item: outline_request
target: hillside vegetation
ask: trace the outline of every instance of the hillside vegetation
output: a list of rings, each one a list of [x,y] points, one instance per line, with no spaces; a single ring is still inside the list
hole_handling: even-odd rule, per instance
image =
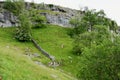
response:
[[[75,80],[71,76],[64,73],[64,71],[60,72],[59,70],[55,70],[51,68],[46,67],[43,63],[43,65],[39,65],[34,62],[35,61],[40,61],[44,63],[45,62],[49,62],[49,59],[45,58],[33,45],[31,42],[22,42],[24,43],[19,42],[15,39],[13,35],[15,30],[15,28],[0,28],[0,48],[0,76],[3,77],[3,80]],[[58,27],[53,27],[51,26],[46,28],[34,30],[33,29],[33,33],[41,46],[46,50],[56,57],[58,60],[67,59],[70,54],[69,54],[71,46],[72,39],[66,34],[66,29]],[[31,54],[36,53],[40,54],[40,58],[36,59],[33,59],[29,56],[25,54],[27,49],[30,49],[29,53]],[[62,50],[61,45],[62,44],[64,44],[65,47]],[[45,32],[45,34],[44,34],[40,32]],[[54,34],[54,38],[53,36]]]
[[[3,25],[0,29],[0,77],[1,77],[5,80],[61,80],[115,80],[120,80],[120,35],[119,28],[117,24],[114,20],[111,19],[106,17],[106,15],[103,10],[97,11],[94,9],[90,10],[87,8],[84,9],[84,11],[78,11],[74,13],[74,10],[69,10],[71,9],[57,7],[51,4],[47,7],[43,4],[42,3],[41,7],[33,2],[28,4],[23,1],[25,0],[6,0],[3,11],[4,10],[13,13],[13,15],[17,16],[18,20],[18,26],[9,28],[4,28],[4,26]],[[71,26],[68,26],[69,28],[62,27],[57,25],[52,25],[48,20],[47,22],[47,18],[48,16],[51,21],[52,16],[48,15],[47,13],[51,14],[55,14],[53,16],[60,20],[60,24],[64,25],[64,21]],[[72,19],[65,15],[63,16],[58,14],[59,12],[60,11],[66,14],[66,11],[70,12],[71,16],[74,16]],[[73,15],[77,13],[77,15],[75,16]],[[52,19],[56,21],[56,18]],[[14,24],[11,20],[10,22]],[[68,22],[70,19],[69,24]],[[41,9],[43,10],[38,10]]]

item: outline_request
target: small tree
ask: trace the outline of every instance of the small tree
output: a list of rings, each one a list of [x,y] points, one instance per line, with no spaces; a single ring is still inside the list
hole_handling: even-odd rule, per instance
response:
[[[70,22],[73,26],[74,27],[72,32],[76,35],[78,35],[87,31],[90,31],[88,32],[93,31],[93,27],[96,25],[102,25],[108,27],[109,25],[110,29],[111,30],[116,31],[117,27],[118,27],[115,21],[112,21],[112,20],[105,17],[105,14],[103,10],[101,10],[97,12],[95,11],[97,10],[88,10],[88,9],[84,11],[84,13],[83,17],[79,18],[81,19],[76,18],[71,20]]]
[[[20,41],[30,41],[31,39],[31,29],[30,31],[31,27],[31,23],[29,17],[29,13],[26,9],[25,11],[25,4],[24,0],[6,0],[5,6],[4,7],[8,10],[13,13],[18,17],[19,21],[19,27],[17,27],[17,32],[16,30],[15,38]]]
[[[20,24],[19,22],[20,26],[19,28],[18,26],[16,33],[15,38],[19,40],[20,41],[30,41],[31,39],[31,27],[32,25],[30,21],[28,12],[27,11],[23,11],[19,16]]]
[[[47,26],[45,25],[46,23],[46,17],[41,15],[38,10],[36,10],[32,8],[30,11],[30,18],[33,24],[33,28],[42,28]]]
[[[85,47],[89,47],[90,48],[92,44],[96,43],[97,45],[102,44],[100,43],[104,40],[102,39],[108,39],[106,38],[110,39],[111,38],[110,33],[107,28],[106,26],[96,25],[93,27],[93,31],[89,32],[85,32],[80,34],[75,37],[74,45],[73,49],[73,53],[79,55],[82,53]]]
[[[78,75],[77,75],[80,80],[120,80],[119,71],[120,73],[120,57],[119,59],[120,55],[120,38],[117,37],[115,40],[117,41],[113,43],[110,39],[104,39],[102,43],[99,45],[95,44],[95,43],[91,45],[91,48],[85,47],[87,48],[85,48],[83,53],[84,53],[80,58],[79,63],[80,61],[80,67]]]
[[[6,0],[4,6],[4,8],[8,10],[18,16],[23,10],[24,10],[25,6],[24,0]]]

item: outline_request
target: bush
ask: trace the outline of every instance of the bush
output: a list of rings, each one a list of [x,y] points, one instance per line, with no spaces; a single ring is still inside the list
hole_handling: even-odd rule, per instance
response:
[[[25,5],[24,0],[6,0],[5,5],[4,3],[4,8],[18,16],[22,11],[25,7]]]
[[[81,55],[82,53],[82,47],[77,45],[73,47],[73,54],[77,55]]]
[[[15,35],[15,38],[20,41],[30,41],[31,39],[31,27],[32,25],[29,19],[27,11],[23,11],[19,16],[20,23],[20,27],[18,27]]]
[[[34,29],[39,28],[43,28],[47,27],[46,24],[42,24],[38,23],[39,24],[34,24],[32,28]]]
[[[30,41],[31,39],[31,23],[29,18],[29,14],[27,10],[25,10],[25,4],[24,0],[6,0],[4,7],[6,9],[13,13],[18,17],[19,21],[19,26],[21,27],[18,27],[16,31],[15,38],[20,41]]]
[[[51,9],[54,5],[52,4],[48,4],[48,5]]]
[[[45,25],[47,20],[46,21],[46,17],[39,14],[39,11],[37,11],[33,9],[32,8],[30,16],[31,18],[31,22],[32,20],[33,24],[32,28],[42,28],[47,26]]]
[[[83,53],[84,53],[80,58],[79,62],[80,64],[79,71],[78,75],[77,75],[80,80],[119,80],[120,78],[119,74],[120,70],[120,57],[119,59],[120,55],[120,39],[116,39],[116,41],[114,43],[110,40],[104,39],[102,43],[100,45],[94,44],[91,45],[91,48],[87,48],[87,47],[85,48]]]
[[[26,30],[21,29],[17,29],[16,31],[15,38],[20,41],[24,42],[27,41],[31,41],[31,35],[30,37],[31,34],[27,32],[26,31]]]
[[[109,31],[108,31],[106,26],[97,25],[93,27],[93,31],[89,32],[85,32],[80,34],[73,38],[75,38],[74,44],[75,44],[73,48],[73,53],[75,54],[79,54],[77,53],[81,54],[83,50],[80,49],[84,49],[86,47],[91,48],[91,45],[95,43],[96,44],[98,45],[101,44],[104,39],[111,39],[111,36]]]
[[[79,16],[74,19],[72,19],[71,18],[70,23],[73,27],[73,31],[74,33],[72,34],[77,35],[78,35],[87,31],[90,31],[88,32],[95,30],[92,28],[96,25],[107,26],[108,27],[109,25],[109,29],[115,31],[115,33],[118,27],[117,23],[114,21],[110,19],[106,18],[105,14],[103,10],[98,11],[92,10],[86,10],[83,16],[81,17]]]

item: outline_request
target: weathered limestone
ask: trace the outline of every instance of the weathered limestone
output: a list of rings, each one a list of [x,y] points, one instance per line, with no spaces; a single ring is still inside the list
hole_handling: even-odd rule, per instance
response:
[[[70,22],[69,24],[70,19],[76,16],[77,15],[81,15],[82,13],[81,11],[67,8],[53,5],[51,4],[36,4],[36,9],[39,10],[43,10],[43,11],[39,13],[43,15],[46,17],[47,21],[49,24],[53,24],[65,27],[71,27]],[[0,6],[0,27],[5,27],[18,26],[18,21],[17,17],[12,14],[12,13],[3,9],[2,10],[2,6]],[[30,9],[32,7],[30,3],[26,3],[26,9]],[[4,3],[5,2],[0,2],[0,5],[3,5]],[[45,13],[44,11],[45,9]]]

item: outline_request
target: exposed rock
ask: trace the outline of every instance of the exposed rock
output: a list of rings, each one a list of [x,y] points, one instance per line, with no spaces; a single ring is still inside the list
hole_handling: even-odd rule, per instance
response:
[[[63,7],[57,6],[50,4],[46,5],[44,3],[44,9],[47,10],[51,11],[52,12],[57,14],[47,13],[48,12],[39,13],[43,15],[46,17],[48,23],[58,25],[65,27],[71,27],[70,22],[69,24],[70,19],[76,16],[77,15],[81,15],[82,17],[82,12],[78,10],[71,9]],[[39,8],[40,10],[43,9],[43,5],[42,8]],[[51,8],[50,6],[51,5]]]
[[[5,27],[18,26],[18,22],[17,17],[12,14],[11,12],[4,10],[0,12],[0,27]]]
[[[48,65],[49,66],[54,68],[61,65],[59,64],[61,63],[55,62],[49,62]]]
[[[41,58],[41,56],[37,53],[35,53],[25,52],[25,56],[26,55],[32,58]]]
[[[66,27],[70,27],[72,25],[69,24],[69,20],[72,18],[68,15],[64,14],[55,14],[57,15],[47,13],[43,15],[46,17],[48,23],[62,26]]]
[[[43,11],[39,13],[43,15],[46,17],[48,23],[57,25],[65,27],[69,27],[71,26],[69,22],[71,18],[75,17],[76,15],[80,15],[83,13],[80,11],[76,10],[63,7],[58,6],[51,4],[36,4],[36,7],[34,7],[38,10],[46,10],[49,12],[45,12]],[[10,12],[3,9],[3,11],[0,11],[0,27],[7,27],[14,26],[18,26],[18,20],[16,16],[15,16]],[[26,9],[30,9],[32,7],[31,3],[26,3]],[[4,2],[0,2],[0,5],[4,4]],[[1,6],[0,6],[1,9],[3,7]]]
[[[41,56],[37,53],[31,54],[35,57],[39,57]]]
[[[39,65],[43,65],[43,63],[42,63],[38,61],[34,61],[35,63]],[[45,66],[46,65],[44,65],[44,66]]]

